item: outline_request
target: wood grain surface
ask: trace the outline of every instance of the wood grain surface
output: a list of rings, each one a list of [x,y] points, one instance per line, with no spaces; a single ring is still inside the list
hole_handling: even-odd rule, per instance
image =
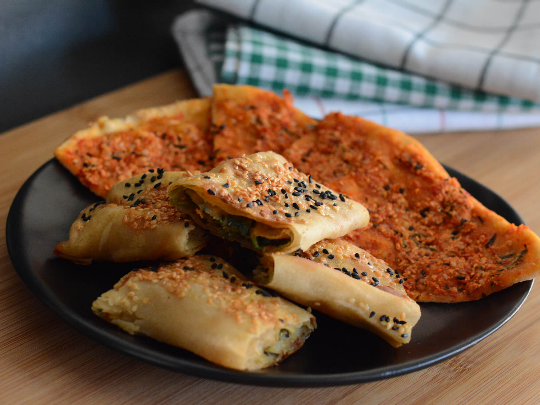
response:
[[[396,378],[365,384],[325,388],[272,388],[238,385],[202,379],[169,371],[134,360],[104,348],[76,332],[36,299],[18,277],[8,256],[5,238],[5,223],[11,203],[21,185],[37,168],[52,157],[54,149],[68,136],[99,116],[121,117],[137,109],[169,103],[177,99],[194,97],[195,93],[185,72],[175,70],[95,99],[0,135],[0,404],[136,404],[216,404],[400,404],[534,404],[540,402],[540,312],[536,309],[540,304],[538,282],[520,311],[503,327],[475,346],[454,358],[430,368]],[[534,232],[540,232],[540,185],[540,129],[508,131],[423,135],[417,137],[439,160],[479,181],[499,194],[517,209]]]

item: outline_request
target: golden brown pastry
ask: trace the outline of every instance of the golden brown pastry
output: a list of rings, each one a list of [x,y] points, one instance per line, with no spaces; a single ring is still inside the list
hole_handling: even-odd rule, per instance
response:
[[[125,276],[109,291],[105,293],[93,303],[92,309],[95,314],[132,334],[142,334],[165,343],[183,348],[225,367],[241,370],[255,370],[275,365],[300,348],[316,326],[315,319],[309,312],[279,297],[275,297],[246,280],[243,275],[221,259],[209,256],[197,256],[162,266],[156,271],[145,269],[134,271]]]
[[[204,231],[193,223],[191,219],[169,203],[167,189],[171,183],[185,176],[185,172],[164,172],[159,168],[158,171],[147,172],[116,184],[108,195],[107,203],[96,203],[83,210],[70,229],[69,240],[59,243],[53,252],[58,256],[70,260],[78,264],[90,264],[92,260],[100,261],[125,262],[143,260],[176,260],[180,258],[193,255],[205,245],[207,237]]]
[[[334,318],[354,326],[366,329],[380,336],[393,346],[398,347],[410,341],[412,329],[418,321],[421,314],[419,305],[408,297],[403,286],[403,279],[383,261],[377,259],[365,251],[350,243],[339,239],[321,241],[306,251],[289,255],[277,253],[263,257],[261,266],[256,271],[256,281],[263,286],[273,289],[293,301],[320,311]]]
[[[288,161],[274,152],[262,152],[255,154],[223,162],[209,172],[183,178],[174,183],[169,190],[171,202],[189,215],[201,226],[218,236],[238,242],[252,249],[265,252],[293,252],[299,248],[306,249],[323,238],[336,238],[344,235],[352,230],[366,226],[369,221],[368,211],[360,204],[319,184],[309,176],[294,169]]]

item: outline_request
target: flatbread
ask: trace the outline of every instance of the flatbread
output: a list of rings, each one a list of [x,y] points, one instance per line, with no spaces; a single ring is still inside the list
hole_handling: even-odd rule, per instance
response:
[[[402,133],[359,118],[335,113],[324,118],[312,134],[297,141],[284,155],[300,170],[307,171],[330,187],[365,205],[370,212],[371,225],[347,235],[348,240],[388,263],[404,277],[406,291],[415,301],[436,302],[454,302],[475,300],[508,287],[515,283],[536,277],[540,272],[540,240],[527,226],[515,226],[481,204],[459,185],[418,141]]]
[[[412,329],[419,320],[421,313],[419,305],[407,295],[402,285],[403,279],[383,261],[375,258],[367,252],[344,240],[323,240],[306,251],[288,255],[279,253],[266,256],[261,260],[263,266],[257,270],[255,280],[261,285],[273,289],[292,301],[312,308],[351,325],[369,330],[383,338],[395,348],[410,342]]]
[[[209,130],[210,122],[210,99],[196,99],[192,100],[179,101],[171,105],[141,110],[123,119],[112,119],[101,117],[87,129],[78,131],[55,150],[56,158],[87,187],[100,197],[105,198],[112,186],[118,182],[151,169],[180,170],[192,171],[207,170],[214,166],[212,162],[212,142]]]
[[[246,85],[240,86],[218,84],[213,87],[214,94],[212,108],[212,127],[214,134],[214,150],[216,163],[229,159],[264,151],[273,151],[280,154],[295,141],[300,138],[317,122],[292,106],[293,99],[289,92],[284,90],[283,98],[272,92]]]
[[[190,215],[196,223],[218,236],[238,242],[249,248],[264,252],[292,252],[298,249],[307,249],[316,242],[326,238],[338,238],[355,229],[366,226],[369,220],[368,212],[362,205],[315,182],[312,177],[298,171],[285,158],[273,152],[263,152],[223,162],[211,171],[180,179],[169,188],[171,203]]]
[[[92,309],[95,314],[132,334],[142,334],[162,342],[183,348],[224,367],[241,370],[256,370],[277,364],[302,346],[316,326],[315,317],[305,310],[279,297],[275,297],[246,280],[244,276],[222,260],[211,256],[197,256],[159,267],[156,271],[144,269],[131,272],[120,280],[113,289],[105,293],[93,303]]]
[[[128,262],[142,260],[177,260],[184,257],[191,256],[204,247],[207,240],[206,232],[194,224],[192,220],[169,203],[167,189],[171,183],[187,175],[185,172],[163,172],[159,170],[142,174],[123,181],[113,186],[106,202],[99,202],[84,209],[74,222],[69,233],[69,240],[59,243],[53,251],[57,256],[70,260],[78,264],[89,264],[93,261]]]

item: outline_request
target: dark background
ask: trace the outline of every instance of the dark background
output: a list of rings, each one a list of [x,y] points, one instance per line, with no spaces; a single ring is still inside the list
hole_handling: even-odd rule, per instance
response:
[[[194,1],[170,0],[0,0],[0,133],[12,128],[124,86],[174,68],[184,66],[170,32],[171,25],[175,16],[195,7]]]

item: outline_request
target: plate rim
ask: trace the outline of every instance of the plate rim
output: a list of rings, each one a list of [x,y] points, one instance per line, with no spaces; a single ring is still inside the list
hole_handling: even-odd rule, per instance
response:
[[[489,336],[509,321],[523,305],[531,291],[534,280],[525,281],[517,284],[523,285],[530,284],[525,292],[515,303],[508,315],[492,325],[483,333],[472,336],[447,349],[418,360],[361,371],[311,375],[274,375],[228,369],[209,362],[205,364],[194,363],[188,359],[176,358],[172,362],[169,355],[165,355],[150,348],[143,348],[109,333],[88,323],[69,307],[61,303],[48,288],[44,288],[35,272],[24,270],[32,268],[25,257],[17,252],[14,240],[21,239],[16,237],[19,231],[16,226],[20,216],[20,203],[27,195],[31,186],[40,173],[52,164],[60,164],[55,158],[51,158],[37,169],[21,186],[11,204],[6,221],[6,245],[10,259],[17,274],[30,291],[57,316],[84,336],[116,352],[158,367],[194,376],[226,382],[252,385],[278,387],[318,387],[356,384],[376,381],[399,376],[424,369],[442,362],[463,352]],[[487,190],[504,203],[523,225],[523,218],[507,201],[495,192],[472,178],[444,164],[443,165],[450,175],[457,178],[461,177],[477,187]]]

